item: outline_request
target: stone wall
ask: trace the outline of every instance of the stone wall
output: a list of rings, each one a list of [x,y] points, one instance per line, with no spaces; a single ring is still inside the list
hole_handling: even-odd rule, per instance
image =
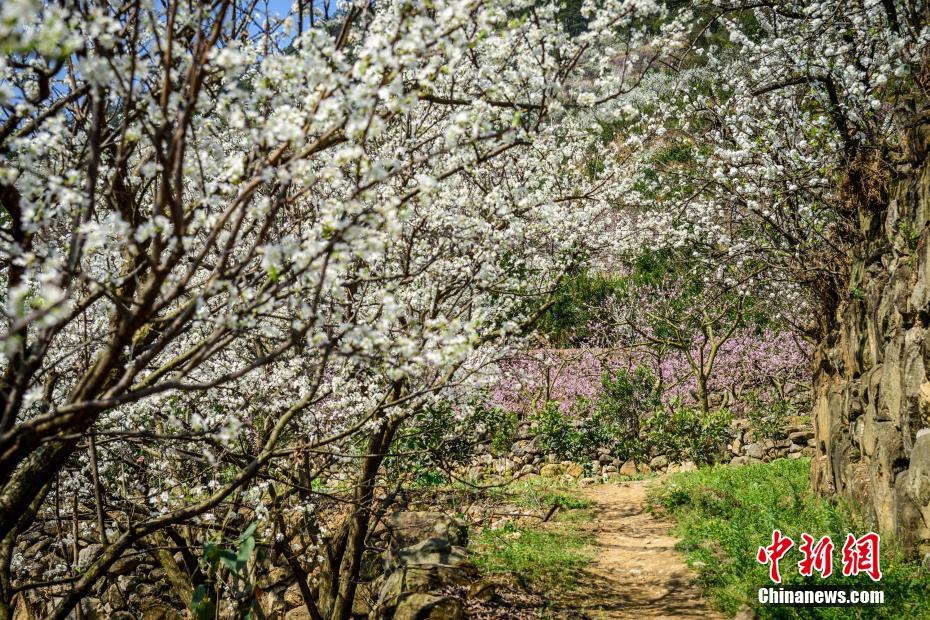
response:
[[[658,452],[641,462],[619,459],[612,456],[607,449],[601,449],[597,461],[583,464],[561,460],[554,454],[546,454],[539,436],[534,436],[532,427],[527,424],[520,427],[515,441],[507,454],[493,454],[489,445],[476,446],[477,455],[465,473],[467,477],[476,480],[498,477],[504,478],[537,475],[544,477],[604,478],[690,469],[695,467],[694,462],[677,463],[667,455]],[[737,465],[766,462],[780,458],[798,458],[815,455],[814,432],[809,424],[798,423],[787,426],[777,439],[756,437],[747,420],[735,420],[731,423],[729,443],[720,446],[716,462]]]
[[[930,166],[926,160],[930,141],[930,126],[925,123],[916,127],[906,141],[910,163],[900,164],[891,189],[891,200],[882,212],[861,213],[859,224],[864,240],[852,261],[848,298],[839,305],[834,328],[814,357],[814,414],[817,454],[811,470],[815,488],[826,494],[835,493],[858,504],[884,535],[893,535],[911,549],[923,555],[930,552],[930,384],[927,373],[930,366],[930,243],[927,236],[930,217]]]

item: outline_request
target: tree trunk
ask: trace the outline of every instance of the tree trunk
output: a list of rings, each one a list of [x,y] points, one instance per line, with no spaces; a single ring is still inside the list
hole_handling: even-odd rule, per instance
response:
[[[334,544],[334,548],[321,569],[319,607],[324,616],[332,620],[348,620],[351,616],[361,563],[371,519],[373,496],[377,474],[397,428],[398,422],[386,422],[381,429],[373,433],[368,443],[367,454],[363,459],[357,480],[352,505],[353,512],[349,516]]]

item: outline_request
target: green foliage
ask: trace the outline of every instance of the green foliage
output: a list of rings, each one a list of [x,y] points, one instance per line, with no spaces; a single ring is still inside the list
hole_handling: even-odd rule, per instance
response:
[[[205,582],[197,586],[193,594],[190,608],[193,616],[198,620],[212,620],[216,615],[218,604],[224,593],[232,596],[237,609],[238,617],[249,619],[253,618],[253,610],[256,604],[255,595],[255,584],[247,568],[256,548],[256,542],[254,536],[257,524],[253,523],[240,535],[235,548],[228,548],[220,543],[210,542],[204,543],[200,563],[202,572],[206,576]]]
[[[763,398],[755,392],[749,392],[744,398],[747,405],[746,415],[751,425],[751,431],[755,440],[768,439],[780,439],[785,437],[789,418],[796,414],[796,407],[791,403],[779,398]]]
[[[644,367],[638,367],[631,372],[619,369],[612,373],[605,373],[602,377],[602,392],[591,415],[584,423],[585,443],[595,447],[607,447],[613,456],[623,459],[642,459],[648,451],[641,435],[641,422],[661,406],[661,395],[658,388],[658,383],[650,370]]]
[[[657,409],[644,425],[648,444],[667,456],[671,462],[680,462],[689,460],[699,463],[711,463],[716,461],[721,448],[728,440],[730,424],[732,417],[728,411],[724,409],[703,413],[699,408],[682,406],[679,402],[675,402],[670,409]]]
[[[602,393],[594,403],[579,399],[570,414],[565,414],[557,402],[548,402],[534,418],[537,433],[545,451],[563,459],[585,462],[597,457],[599,448],[607,448],[611,455],[622,460],[628,459],[643,460],[656,449],[677,461],[712,462],[727,439],[731,418],[728,411],[722,410],[702,414],[699,409],[686,408],[677,403],[670,412],[663,408],[657,382],[648,368],[639,367],[632,371],[620,369],[602,376]]]
[[[585,343],[592,335],[592,329],[598,321],[596,310],[608,299],[615,296],[623,283],[621,278],[583,271],[564,280],[556,291],[554,304],[539,322],[539,331],[549,339],[553,346],[562,348]]]
[[[385,462],[385,467],[393,473],[411,474],[418,484],[426,486],[442,484],[448,482],[445,472],[450,466],[465,464],[471,460],[476,445],[489,441],[493,450],[502,453],[509,449],[516,433],[518,422],[516,414],[477,400],[469,406],[464,414],[456,412],[450,403],[444,402],[424,408],[411,417],[405,424],[394,443],[393,453]]]
[[[473,546],[475,553],[473,557],[475,564],[481,572],[487,575],[502,574],[511,574],[540,592],[571,587],[582,569],[590,562],[590,552],[591,534],[577,530],[564,523],[550,531],[518,526],[510,521],[504,527],[494,530],[486,529],[477,536]]]
[[[586,450],[583,433],[562,411],[558,402],[548,401],[540,411],[533,418],[537,434],[546,453],[554,453],[561,459],[582,460]]]
[[[689,561],[699,572],[699,579],[716,605],[731,616],[744,604],[754,607],[761,618],[930,618],[930,575],[916,563],[906,561],[890,540],[883,538],[881,559],[884,578],[876,585],[867,576],[843,577],[839,569],[839,551],[835,549],[834,574],[826,579],[801,577],[790,553],[780,564],[784,586],[819,585],[885,590],[885,605],[864,607],[796,607],[760,606],[757,601],[758,588],[770,584],[767,567],[755,560],[758,547],[770,544],[772,530],[777,528],[797,542],[804,531],[818,538],[829,534],[834,542],[843,541],[849,532],[861,534],[870,529],[842,505],[833,505],[812,492],[809,479],[810,463],[808,459],[785,460],[736,468],[716,467],[675,475],[650,493],[652,502],[664,508],[678,522],[674,533],[683,539],[679,546],[687,551]]]

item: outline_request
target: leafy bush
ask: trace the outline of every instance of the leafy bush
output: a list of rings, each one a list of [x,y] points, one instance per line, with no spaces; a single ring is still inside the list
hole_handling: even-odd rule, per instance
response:
[[[517,416],[499,407],[489,406],[479,399],[460,412],[446,401],[424,408],[409,419],[402,428],[395,442],[394,455],[387,459],[385,465],[390,470],[412,474],[413,478],[423,485],[433,485],[448,482],[445,470],[451,466],[465,464],[473,458],[476,445],[490,442],[493,451],[504,452],[510,448],[517,429]]]
[[[558,402],[549,400],[533,419],[543,450],[547,453],[552,453],[563,459],[582,460],[587,456],[584,435],[580,430],[562,411]]]
[[[751,425],[751,430],[756,440],[767,439],[780,439],[785,436],[789,418],[795,414],[796,407],[782,399],[764,398],[753,390],[745,396],[747,406],[746,415]]]
[[[656,451],[666,455],[670,461],[679,462],[689,460],[699,463],[707,463],[716,461],[721,448],[729,438],[729,429],[732,418],[729,412],[724,409],[703,413],[697,408],[684,406],[675,401],[670,409],[657,409],[644,425],[648,444]]]
[[[826,579],[799,576],[796,563],[797,555],[789,554],[780,564],[784,586],[827,586],[885,590],[885,604],[866,607],[798,607],[758,606],[757,589],[769,583],[768,568],[755,560],[758,547],[770,544],[772,529],[777,528],[797,542],[804,531],[818,537],[829,534],[840,547],[848,532],[860,534],[870,529],[844,506],[832,504],[811,491],[809,478],[810,460],[782,460],[737,468],[717,467],[677,474],[650,492],[650,499],[670,514],[677,523],[674,534],[682,538],[679,547],[687,551],[689,561],[699,572],[699,578],[713,602],[730,616],[744,604],[754,607],[761,618],[930,618],[930,582],[927,571],[914,562],[906,561],[890,539],[883,538],[881,550],[883,578],[877,585],[866,576],[844,577],[839,570],[839,550],[835,549],[834,574]]]
[[[594,402],[579,398],[569,414],[562,411],[560,405],[553,401],[548,402],[534,418],[537,433],[541,439],[544,450],[561,458],[583,462],[597,458],[598,448],[607,448],[613,456],[622,459],[643,459],[648,452],[648,445],[642,433],[642,421],[661,405],[657,384],[651,372],[647,368],[639,367],[632,371],[620,370],[602,374],[602,392]]]
[[[642,459],[648,451],[648,447],[642,436],[641,429],[642,422],[661,405],[661,396],[657,386],[657,382],[650,370],[644,367],[638,367],[630,372],[620,369],[602,376],[602,392],[585,427],[587,444],[597,447],[608,447],[613,456],[623,459]]]

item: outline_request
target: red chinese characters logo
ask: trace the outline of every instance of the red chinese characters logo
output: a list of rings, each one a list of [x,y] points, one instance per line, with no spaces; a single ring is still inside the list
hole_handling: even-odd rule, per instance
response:
[[[774,530],[772,534],[772,544],[766,547],[760,547],[757,554],[757,561],[761,564],[770,564],[770,579],[776,583],[781,583],[781,578],[778,562],[790,549],[795,544],[792,539],[783,536],[780,530]]]
[[[815,570],[820,573],[821,577],[824,578],[831,576],[833,570],[832,555],[834,544],[829,536],[824,536],[814,545],[814,538],[805,532],[802,536],[803,542],[799,548],[803,555],[803,559],[798,562],[799,572],[802,576],[811,576]]]
[[[842,575],[847,576],[855,576],[864,573],[874,581],[879,581],[882,576],[880,564],[880,536],[872,531],[858,538],[852,534],[848,534],[842,549]],[[803,558],[797,563],[800,576],[811,577],[816,571],[822,579],[829,577],[833,572],[833,552],[836,546],[828,535],[818,540],[808,533],[804,533],[800,536],[802,541],[798,548]],[[791,538],[784,536],[780,530],[773,530],[771,544],[758,549],[757,560],[760,564],[769,565],[770,579],[775,583],[781,583],[782,578],[779,563],[795,544]]]
[[[851,576],[865,573],[874,581],[879,581],[882,577],[879,554],[880,536],[874,532],[870,532],[857,539],[853,534],[848,534],[842,550],[843,567],[841,572],[845,576]]]

